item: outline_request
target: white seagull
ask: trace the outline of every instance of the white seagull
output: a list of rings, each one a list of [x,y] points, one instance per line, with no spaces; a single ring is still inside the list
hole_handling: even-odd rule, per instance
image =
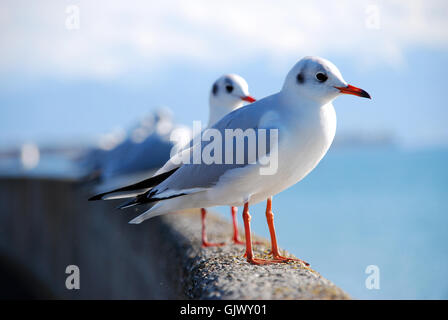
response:
[[[336,114],[331,101],[342,94],[351,94],[370,99],[369,94],[363,90],[346,83],[337,67],[329,61],[318,57],[305,57],[292,68],[286,77],[281,91],[230,113],[210,127],[224,134],[226,129],[240,130],[255,129],[259,137],[261,128],[267,130],[274,129],[278,130],[278,143],[264,155],[277,154],[277,170],[272,174],[261,174],[261,169],[266,168],[261,156],[255,161],[246,161],[237,164],[199,163],[184,164],[179,167],[151,178],[130,188],[151,188],[135,198],[135,202],[141,204],[150,204],[151,208],[131,221],[138,224],[149,218],[188,208],[203,208],[223,205],[244,206],[243,215],[246,239],[246,257],[248,262],[254,264],[265,264],[289,261],[294,259],[281,256],[278,250],[270,201],[268,200],[266,215],[271,237],[271,252],[273,256],[272,260],[254,258],[252,248],[249,206],[265,200],[297,183],[314,169],[327,152],[334,138],[336,129]],[[128,191],[121,187],[115,194]]]

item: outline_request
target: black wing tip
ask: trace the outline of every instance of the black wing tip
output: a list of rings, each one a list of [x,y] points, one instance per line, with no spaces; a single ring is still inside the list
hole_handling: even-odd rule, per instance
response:
[[[178,168],[177,168],[172,169],[172,170],[139,182],[137,183],[120,188],[107,192],[96,195],[88,199],[88,201],[104,200],[103,197],[104,196],[108,194],[120,191],[126,191],[139,189],[144,188],[151,188],[156,185],[160,183],[166,179],[175,172]]]
[[[93,196],[88,199],[88,201],[93,201],[102,200],[102,198],[104,194],[100,194]]]

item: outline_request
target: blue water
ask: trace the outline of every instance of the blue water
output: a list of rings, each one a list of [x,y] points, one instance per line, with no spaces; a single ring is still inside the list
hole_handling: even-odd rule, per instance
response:
[[[312,267],[357,299],[448,299],[448,280],[445,275],[448,270],[448,150],[403,151],[390,148],[331,149],[315,170],[299,183],[274,197],[273,207],[279,245],[310,263]],[[30,171],[24,171],[16,163],[0,162],[0,174],[60,177],[76,175],[76,170],[71,162],[53,157],[42,157],[38,167]],[[264,203],[251,207],[253,232],[269,238],[264,212]],[[378,266],[380,273],[380,289],[366,289],[365,281],[368,275],[364,272],[369,264]],[[229,208],[222,207],[217,209],[225,218],[230,219]]]
[[[310,263],[313,268],[358,299],[448,299],[448,280],[446,276],[448,269],[448,150],[436,150],[412,152],[376,148],[351,150],[343,149],[331,150],[314,171],[301,182],[274,197],[273,205],[279,245]],[[251,210],[253,231],[258,234],[269,237],[264,214],[264,204],[257,204]],[[368,276],[365,272],[368,265],[379,266],[379,289],[367,289],[365,283]],[[219,208],[220,213],[230,217],[227,208]]]

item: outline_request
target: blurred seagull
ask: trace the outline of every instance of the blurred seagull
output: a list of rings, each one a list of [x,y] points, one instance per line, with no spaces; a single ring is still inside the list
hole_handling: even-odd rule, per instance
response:
[[[234,110],[241,108],[246,103],[251,103],[257,101],[249,93],[248,85],[245,79],[236,74],[226,74],[216,80],[211,89],[209,96],[209,118],[207,127],[211,127],[215,123],[223,117]],[[202,247],[219,246],[226,244],[224,243],[212,243],[207,240],[206,227],[205,221],[207,212],[205,208],[201,208],[202,240]],[[237,207],[233,206],[232,205],[231,210],[233,229],[233,234],[232,241],[236,244],[244,244],[244,242],[239,239],[237,216]],[[169,160],[161,169],[156,172],[155,176],[172,171],[174,169],[179,167],[180,165]],[[131,201],[129,205],[136,205],[136,201]],[[129,207],[125,205],[121,208]]]
[[[102,179],[107,180],[116,179],[120,182],[120,178],[127,176],[130,177],[133,175],[138,176],[152,171],[152,174],[161,167],[170,157],[170,152],[173,145],[169,140],[170,134],[174,127],[172,113],[168,108],[158,108],[153,113],[149,113],[139,121],[138,125],[131,130],[128,139],[124,140],[122,143],[112,150],[105,160],[102,167]]]
[[[209,97],[209,114],[208,127],[210,127],[223,117],[234,110],[241,108],[245,102],[251,103],[257,101],[249,93],[248,85],[244,78],[235,74],[228,74],[220,77],[213,85]],[[206,233],[205,220],[207,212],[205,208],[201,208],[202,238],[202,246],[205,247],[222,245],[225,243],[214,243],[208,242]],[[233,234],[232,241],[237,244],[245,244],[239,238],[237,218],[237,207],[233,206],[232,205],[231,210],[233,229]],[[167,171],[168,169],[164,167],[156,173],[156,175]]]
[[[131,189],[148,188],[146,192],[137,196],[134,201],[139,204],[149,204],[151,208],[131,221],[138,224],[147,219],[179,210],[191,208],[202,208],[223,205],[244,206],[243,215],[246,239],[246,258],[249,263],[258,265],[298,260],[281,256],[278,249],[273,220],[272,203],[269,199],[266,213],[271,239],[271,252],[273,259],[260,259],[254,257],[252,248],[249,205],[263,201],[284,190],[301,180],[313,170],[324,156],[333,141],[336,129],[336,114],[331,101],[342,94],[350,94],[370,99],[368,92],[346,83],[336,65],[320,57],[305,57],[296,64],[287,75],[281,91],[230,113],[214,124],[212,128],[222,133],[227,129],[278,129],[278,142],[265,156],[277,153],[277,170],[271,175],[259,173],[263,166],[260,156],[255,162],[246,161],[241,164],[186,164],[132,186]],[[116,196],[127,189],[122,188],[115,191]],[[102,199],[102,195],[91,199]],[[261,131],[256,130],[258,137]]]

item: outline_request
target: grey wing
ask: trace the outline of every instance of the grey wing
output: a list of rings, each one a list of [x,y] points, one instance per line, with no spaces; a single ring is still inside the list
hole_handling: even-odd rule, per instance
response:
[[[221,153],[223,155],[221,163],[213,163],[207,164],[202,161],[200,163],[194,164],[193,154],[195,150],[191,149],[190,164],[184,164],[173,174],[159,185],[152,190],[148,197],[159,197],[172,196],[177,193],[194,192],[205,190],[215,185],[224,174],[232,170],[249,166],[254,165],[254,158],[249,156],[249,143],[244,143],[243,148],[244,159],[237,162],[236,158],[237,154],[237,145],[234,139],[232,148],[233,152],[233,157],[230,161],[226,161],[225,138],[225,129],[240,129],[244,131],[248,129],[254,129],[255,141],[258,141],[258,130],[261,118],[265,115],[263,105],[260,105],[256,102],[252,104],[234,111],[225,116],[210,128],[219,132],[222,138]],[[215,140],[198,143],[192,148],[200,148],[201,153],[211,143]],[[258,157],[269,153],[269,142],[264,153],[259,154],[257,147],[255,154],[255,163],[258,159]],[[270,139],[268,132],[267,139]]]
[[[221,165],[213,164],[209,165],[201,164],[187,164],[178,169],[179,174],[168,181],[164,182],[152,190],[149,197],[161,197],[163,198],[172,196],[179,193],[186,194],[194,192],[203,191],[213,186],[217,183],[221,176],[230,170],[247,166],[247,164],[237,164]]]

